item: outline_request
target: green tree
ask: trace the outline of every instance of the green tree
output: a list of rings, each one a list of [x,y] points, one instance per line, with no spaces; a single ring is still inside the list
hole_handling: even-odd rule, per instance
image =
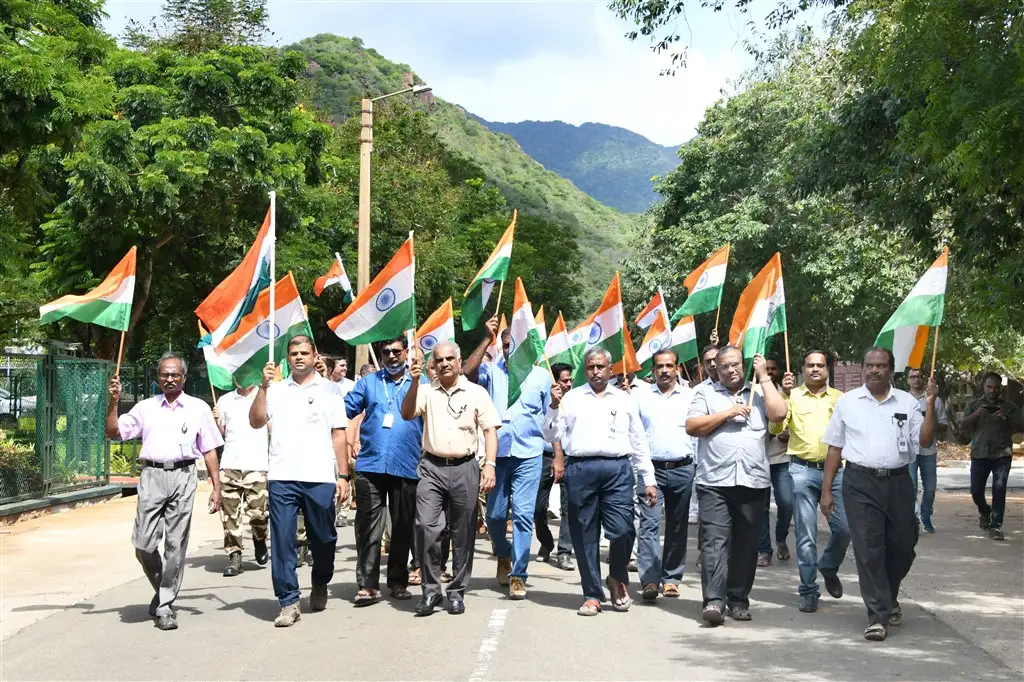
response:
[[[224,46],[259,45],[268,32],[266,0],[164,0],[161,16],[164,25],[159,26],[154,18],[148,26],[134,20],[130,22],[125,34],[125,42],[129,47],[150,49],[160,46],[178,50],[190,55],[197,55]]]

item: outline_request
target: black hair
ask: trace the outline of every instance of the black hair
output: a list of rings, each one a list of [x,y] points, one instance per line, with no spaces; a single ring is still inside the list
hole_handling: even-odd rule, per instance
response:
[[[679,360],[678,353],[670,347],[660,349],[653,354],[652,358],[652,362],[656,362],[658,357],[658,356],[667,354],[671,353],[673,357],[673,365],[679,365]]]
[[[871,353],[885,353],[888,357],[890,370],[895,372],[895,358],[892,350],[884,347],[876,346],[872,346],[865,351],[862,358],[866,360],[866,356]]]
[[[556,380],[560,376],[562,372],[569,371],[571,375],[573,372],[572,366],[567,363],[559,362],[551,364],[551,371],[553,376]]]
[[[313,340],[308,335],[300,334],[292,337],[289,341],[287,347],[289,350],[293,347],[299,345],[308,344],[312,350],[314,346]]]
[[[825,351],[818,349],[810,349],[805,352],[803,358],[803,363],[806,363],[808,356],[816,354],[821,354],[825,359],[825,363],[828,367],[831,363],[831,358],[829,354]]]
[[[998,384],[1002,385],[1002,376],[995,372],[990,371],[985,373],[982,379],[982,384],[986,383],[990,378],[994,378],[1000,383]]]
[[[714,350],[715,351],[720,351],[719,347],[716,344],[710,343],[705,345],[702,351],[701,356],[702,361],[704,356],[710,351]]]
[[[377,344],[378,350],[384,348],[384,347],[397,342],[401,343],[403,350],[408,349],[408,337],[404,334],[393,338],[382,341]]]
[[[328,374],[332,374],[336,366],[336,359],[327,355],[323,360]]]

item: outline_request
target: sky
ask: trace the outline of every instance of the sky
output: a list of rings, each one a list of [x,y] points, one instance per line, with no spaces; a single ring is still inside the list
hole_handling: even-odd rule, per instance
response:
[[[673,76],[660,76],[658,72],[669,64],[669,55],[654,55],[646,38],[631,43],[624,35],[631,27],[608,10],[606,2],[538,0],[397,0],[268,0],[270,43],[282,47],[320,32],[356,36],[390,60],[406,64],[434,89],[434,94],[490,121],[559,120],[574,124],[598,122],[630,129],[660,144],[674,146],[691,139],[705,111],[752,62],[743,48],[747,17],[733,10],[716,13],[698,8],[679,27],[682,45],[688,45],[688,64]],[[160,11],[160,0],[107,0],[105,29],[119,36],[130,18],[146,22]]]

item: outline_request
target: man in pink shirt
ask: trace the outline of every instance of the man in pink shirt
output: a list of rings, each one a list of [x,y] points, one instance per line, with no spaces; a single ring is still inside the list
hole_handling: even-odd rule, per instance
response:
[[[203,401],[182,393],[188,366],[180,356],[168,352],[161,358],[158,367],[158,384],[163,394],[138,402],[126,415],[118,416],[121,385],[118,375],[112,378],[108,388],[110,396],[106,419],[106,436],[124,441],[142,437],[142,447],[138,462],[140,473],[136,519],[132,535],[137,557],[155,592],[150,608],[150,615],[157,619],[157,626],[162,630],[176,630],[177,622],[171,606],[182,584],[194,499],[197,487],[196,461],[203,456],[213,487],[209,502],[210,514],[219,511],[221,491],[216,450],[224,443],[209,406]],[[162,537],[164,544],[163,559],[158,549]]]

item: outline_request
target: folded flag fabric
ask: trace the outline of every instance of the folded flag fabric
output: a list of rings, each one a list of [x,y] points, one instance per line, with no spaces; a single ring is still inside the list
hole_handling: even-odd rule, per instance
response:
[[[353,345],[369,343],[396,338],[415,328],[414,272],[415,266],[413,240],[411,235],[389,262],[343,313],[328,321],[328,325],[339,338]]]
[[[775,280],[775,273],[773,268],[766,276],[757,275],[744,291],[730,330],[730,343],[741,348],[747,373],[752,369],[752,359],[756,354],[765,354],[770,324],[770,310],[772,286]],[[755,291],[751,288],[755,286],[759,288]]]
[[[437,343],[455,340],[455,330],[452,300],[450,296],[440,307],[431,314],[415,333],[415,339],[416,343],[424,355],[424,362],[428,359]]]
[[[134,245],[99,285],[84,295],[67,295],[40,307],[40,324],[44,324],[54,322],[65,317],[122,331],[127,331],[129,325],[134,294],[136,275],[136,259],[137,249]]]
[[[538,309],[535,319],[539,335],[542,341],[546,341],[547,337],[547,333],[544,314],[544,307],[542,304]]]
[[[676,352],[680,362],[684,363],[691,360],[697,359],[699,355],[694,319],[691,315],[680,320],[672,332],[672,347]]]
[[[653,356],[662,349],[671,348],[672,333],[668,326],[668,319],[662,311],[658,310],[652,323],[648,328],[647,333],[641,344],[640,348],[637,352],[637,359],[641,367],[638,376],[646,376],[651,373],[653,366]]]
[[[626,326],[621,296],[620,276],[617,270],[599,307],[574,333],[586,331],[584,352],[580,355],[581,361],[585,352],[596,346],[603,348],[610,353],[613,366],[612,373],[635,372],[640,369]],[[575,387],[586,382],[583,361],[577,367],[574,379]]]
[[[538,360],[544,357],[544,343],[539,334],[536,321],[521,278],[516,278],[516,284],[510,333],[510,340],[507,363],[508,373],[508,385],[507,406],[513,406],[520,396],[522,386],[529,376]]]
[[[510,263],[518,211],[514,210],[512,221],[490,255],[466,289],[464,302],[461,310],[463,330],[468,331],[477,327],[483,317],[490,296],[496,282],[506,280]]]
[[[731,244],[727,243],[687,276],[683,283],[688,292],[688,296],[684,303],[672,316],[672,324],[685,316],[691,316],[714,310],[720,306],[724,283],[726,276]]]
[[[585,343],[585,339],[581,339],[574,346],[571,342],[570,335],[567,331],[563,316],[560,312],[545,343],[545,353],[550,364],[563,363],[570,365],[575,370],[580,358],[579,354]]]
[[[948,270],[948,248],[946,248],[925,273],[883,327],[874,344],[892,350],[895,360],[895,372],[903,372],[908,367],[919,369],[922,365],[930,327],[942,325]]]
[[[768,295],[766,312],[767,326],[765,332],[765,341],[787,329],[781,256],[777,251],[768,262],[746,287],[740,297],[730,330],[729,338],[731,344],[742,348],[745,341],[745,333],[755,306],[759,304],[762,285],[766,283],[768,288]],[[754,353],[748,355],[745,349],[744,358],[751,358]],[[763,346],[757,353],[764,353]]]
[[[202,348],[208,376],[210,382],[215,388],[226,391],[234,389],[233,377],[231,371],[225,367],[217,356],[214,348],[208,344],[203,344]],[[208,332],[204,327],[201,321],[198,323],[200,339],[207,336]]]
[[[667,324],[668,318],[667,309],[660,286],[658,290],[654,295],[651,300],[638,316],[636,320],[636,325],[641,329],[648,329],[655,321],[659,312],[662,312],[665,316]]]
[[[314,294],[318,297],[322,294],[323,290],[331,286],[337,285],[341,287],[344,293],[344,302],[346,305],[351,303],[353,299],[353,292],[351,284],[344,267],[339,253],[335,253],[336,258],[327,273],[316,280],[314,286]]]

